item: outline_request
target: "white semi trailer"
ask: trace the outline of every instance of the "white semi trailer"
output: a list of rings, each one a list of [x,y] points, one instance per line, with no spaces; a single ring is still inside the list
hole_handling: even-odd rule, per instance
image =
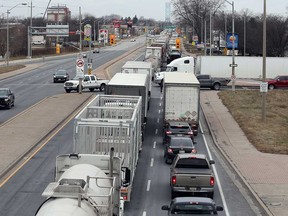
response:
[[[142,98],[138,96],[106,95],[97,95],[95,99],[90,102],[75,118],[74,123],[74,137],[73,152],[84,154],[104,155],[109,154],[109,149],[114,147],[114,155],[122,160],[121,161],[122,174],[121,197],[126,201],[130,201],[131,192],[133,187],[133,179],[135,174],[139,151],[141,151],[142,145],[142,130],[141,132],[142,120],[141,112],[142,108]]]
[[[196,60],[195,70],[195,74],[198,75],[202,74],[209,75],[212,77],[227,78],[231,78],[232,70],[230,66],[232,63],[232,56],[198,56]],[[263,58],[261,57],[235,56],[235,64],[237,64],[235,71],[236,78],[261,79],[262,79],[262,70]],[[266,78],[274,78],[278,75],[288,75],[288,57],[266,57]]]
[[[200,84],[196,77],[194,73],[169,72],[164,74],[164,113],[163,111],[164,128],[168,122],[175,121],[180,121],[189,123],[193,131],[194,135],[198,134],[199,119],[200,103]]]
[[[35,215],[38,216],[69,216],[73,215],[82,216],[120,216],[124,215],[124,204],[120,197],[120,193],[119,189],[121,185],[121,159],[117,157],[113,157],[113,153],[110,155],[74,154],[66,155],[61,155],[56,158],[55,182],[50,183],[43,192],[42,196],[48,197],[47,198],[37,211]]]

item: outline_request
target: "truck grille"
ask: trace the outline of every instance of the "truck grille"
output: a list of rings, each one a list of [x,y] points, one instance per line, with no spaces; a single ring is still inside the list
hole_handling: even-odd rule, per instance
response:
[[[65,86],[73,86],[73,83],[67,82],[66,81]]]

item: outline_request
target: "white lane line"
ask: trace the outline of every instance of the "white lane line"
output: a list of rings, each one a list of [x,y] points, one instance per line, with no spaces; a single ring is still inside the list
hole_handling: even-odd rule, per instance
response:
[[[155,134],[158,134],[158,129],[156,129]]]
[[[162,104],[162,103],[160,103],[159,105],[161,108]]]
[[[154,141],[153,147],[155,150],[156,146],[156,141]]]
[[[150,167],[153,167],[154,162],[154,158],[151,158]]]
[[[160,99],[162,100],[163,98],[161,95]]]
[[[158,112],[160,115],[161,110],[159,110]]]
[[[226,216],[230,216],[230,215],[226,201],[221,184],[215,165],[212,165],[213,171],[216,179],[216,183],[218,186],[220,194],[223,204],[224,209],[226,214]],[[201,123],[199,123],[200,127],[200,128],[205,145],[208,153],[208,155],[211,161],[212,159],[213,161],[212,155],[208,146],[207,141],[202,129]]]
[[[157,120],[157,123],[159,123],[159,117]]]
[[[148,180],[147,185],[146,191],[148,191],[146,192],[150,191],[151,180]]]
[[[146,211],[143,211],[143,212],[142,216],[146,216]]]

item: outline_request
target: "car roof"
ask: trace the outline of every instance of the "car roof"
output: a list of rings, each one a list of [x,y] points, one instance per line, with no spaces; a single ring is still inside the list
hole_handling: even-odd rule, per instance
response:
[[[192,153],[194,154],[188,153],[181,153],[183,154],[178,154],[177,156],[182,159],[183,158],[196,157],[194,158],[206,159],[207,158],[206,155],[202,154],[196,154]]]
[[[11,90],[8,88],[0,88],[0,90]]]
[[[168,124],[171,126],[188,126],[190,125],[186,122],[169,122]]]
[[[194,202],[209,203],[214,205],[215,203],[211,198],[205,197],[176,197],[178,198],[174,198],[173,202],[175,203],[188,202]]]

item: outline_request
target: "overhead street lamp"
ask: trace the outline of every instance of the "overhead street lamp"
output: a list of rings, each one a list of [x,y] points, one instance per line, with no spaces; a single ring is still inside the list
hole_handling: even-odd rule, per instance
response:
[[[9,54],[10,56],[9,52],[10,54],[9,47],[9,14],[11,10],[20,5],[27,5],[27,3],[19,3],[17,4],[11,8],[9,9],[7,9],[7,45],[6,58],[7,66],[9,66]]]
[[[232,91],[235,91],[235,78],[236,80],[235,71],[235,67],[237,67],[237,65],[235,63],[235,39],[234,22],[234,1],[232,1],[232,3],[226,0],[224,1],[226,2],[232,6],[232,64],[230,64],[230,67],[232,67],[232,73],[231,77],[232,81]]]

